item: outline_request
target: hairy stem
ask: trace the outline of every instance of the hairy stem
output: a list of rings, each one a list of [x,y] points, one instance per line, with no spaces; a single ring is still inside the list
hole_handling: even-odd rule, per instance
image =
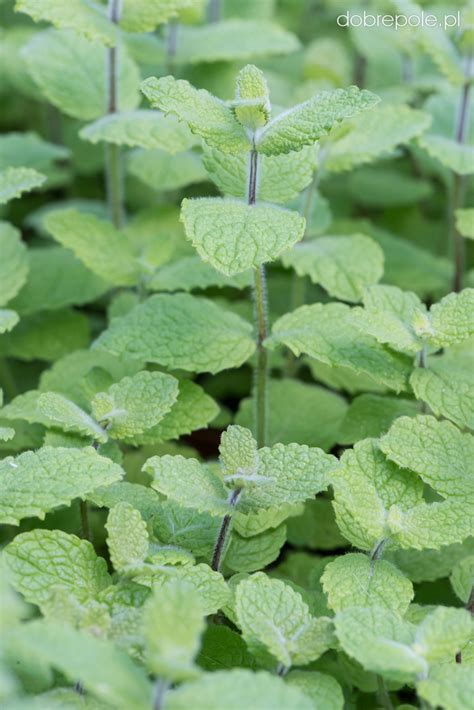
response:
[[[393,705],[388,691],[386,686],[385,681],[381,676],[377,676],[377,693],[378,699],[382,707],[386,710],[393,710]]]
[[[230,513],[225,515],[222,521],[217,537],[213,553],[211,564],[211,568],[216,571],[220,570],[223,554],[225,551],[227,539],[231,529],[232,519],[232,514]],[[230,506],[235,507],[239,499],[241,491],[241,488],[236,488],[231,493],[228,501]]]
[[[170,685],[168,681],[162,678],[158,678],[155,684],[154,695],[153,710],[162,710],[164,702],[165,695]]]
[[[123,183],[121,147],[110,143],[106,148],[106,178],[107,198],[111,220],[115,227],[120,228],[122,224],[123,212]],[[107,48],[107,113],[112,114],[118,112],[118,46]],[[109,0],[108,9],[109,19],[115,24],[119,24],[122,8],[122,0]]]

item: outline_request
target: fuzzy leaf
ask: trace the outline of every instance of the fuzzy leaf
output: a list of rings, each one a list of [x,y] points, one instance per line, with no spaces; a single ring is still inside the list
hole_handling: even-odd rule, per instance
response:
[[[260,653],[264,650],[273,656],[287,668],[293,664],[302,665],[318,658],[330,646],[332,633],[330,620],[324,617],[319,619],[312,617],[307,606],[300,595],[281,580],[271,579],[262,573],[258,573],[237,585],[236,594],[236,606],[237,622],[251,651]]]
[[[250,431],[244,427],[232,425],[222,434],[219,448],[220,460],[225,472],[227,476],[235,477],[239,475],[250,476],[257,472],[259,465],[259,460],[257,448],[257,444]]]
[[[246,272],[230,277],[224,275],[209,264],[203,261],[197,255],[183,258],[161,267],[147,283],[148,288],[152,291],[184,291],[188,292],[199,289],[206,289],[211,287],[244,289],[249,286],[251,281],[251,274]]]
[[[474,622],[469,612],[464,609],[458,609],[440,606],[425,617],[417,629],[414,645],[418,653],[422,654],[430,664],[447,662],[467,643],[474,640]]]
[[[450,581],[454,591],[460,600],[465,604],[469,602],[474,586],[474,555],[463,558],[454,566],[450,577]]]
[[[358,553],[351,553],[336,558],[326,566],[321,579],[324,590],[328,597],[329,606],[336,612],[352,607],[363,606],[369,607],[374,606],[385,607],[394,611],[403,616],[414,596],[413,584],[392,564],[384,560],[376,560],[372,561],[365,555]]]
[[[341,424],[337,440],[339,444],[350,445],[366,438],[376,438],[387,431],[395,419],[401,416],[416,416],[420,410],[420,406],[415,402],[410,400],[371,394],[363,394],[353,399]]]
[[[202,259],[209,262],[217,269],[227,275],[231,276],[274,259],[284,250],[290,247],[304,236],[305,221],[298,213],[268,205],[250,206],[238,201],[212,198],[201,198],[192,200],[185,199],[182,204],[181,217],[185,227],[186,235],[198,252]]]
[[[346,305],[333,303],[324,305],[319,303],[309,306],[302,306],[295,311],[279,318],[273,326],[271,337],[265,342],[270,349],[278,343],[287,345],[297,357],[303,352],[328,365],[342,366],[359,373],[370,375],[374,379],[397,391],[405,389],[409,368],[408,360],[397,354],[390,352],[369,336],[362,335],[354,323],[353,310]]]
[[[155,295],[133,309],[128,315],[114,319],[108,330],[104,331],[96,342],[96,347],[116,355],[141,359],[177,369],[199,372],[216,372],[231,367],[237,367],[247,360],[255,349],[251,325],[238,316],[221,308],[211,301],[184,294],[170,295]]]
[[[27,601],[43,607],[58,588],[65,589],[81,603],[94,598],[111,583],[105,560],[96,556],[93,546],[87,541],[59,530],[49,530],[37,529],[19,535],[6,547],[4,552],[8,577],[15,589],[22,593]]]
[[[149,546],[149,538],[145,523],[139,511],[127,502],[121,502],[111,508],[105,525],[108,534],[107,540],[111,561],[118,572],[126,572],[128,568],[138,565],[144,561],[147,555]]]
[[[431,344],[439,348],[450,347],[466,340],[474,335],[474,288],[467,288],[459,293],[451,293],[443,298],[440,302],[433,305],[430,310],[430,324],[428,328],[428,339]]]
[[[0,250],[2,257],[0,264],[0,306],[5,304],[13,298],[23,286],[27,278],[28,272],[28,260],[26,248],[21,239],[21,235],[18,230],[8,223],[2,221],[0,224]]]
[[[153,107],[161,109],[165,114],[172,113],[187,124],[193,133],[203,138],[205,142],[225,152],[234,153],[250,150],[250,143],[243,128],[235,118],[232,109],[204,89],[199,90],[195,88],[185,80],[176,80],[172,75],[158,79],[152,76],[141,83],[141,89]]]
[[[100,422],[107,422],[107,430],[113,438],[124,439],[132,437],[136,434],[142,433],[162,420],[171,410],[178,397],[178,381],[173,377],[164,373],[143,371],[131,377],[127,377],[112,385],[107,392],[100,392],[96,394],[92,402],[92,409],[95,419]]]
[[[298,105],[280,114],[259,132],[256,144],[258,151],[267,155],[274,155],[300,150],[303,146],[312,144],[325,135],[340,122],[376,105],[379,100],[377,96],[368,91],[353,86],[348,89],[336,89],[332,91],[323,91],[304,103]]]
[[[2,460],[0,464],[0,487],[1,491],[0,516],[1,522],[16,525],[22,518],[34,516],[43,519],[46,512],[63,505],[69,504],[71,500],[78,497],[83,498],[98,487],[120,480],[123,475],[122,469],[110,460],[97,454],[92,448],[76,449],[44,447],[35,452],[29,450],[15,458],[9,457]]]
[[[219,518],[214,518],[206,513],[200,513],[194,509],[184,507],[169,500],[162,502],[160,512],[154,519],[154,533],[164,544],[184,547],[192,552],[196,556],[209,559],[214,545],[221,522]]]
[[[267,530],[257,535],[250,537],[243,537],[233,530],[230,542],[225,555],[225,567],[235,572],[254,572],[262,569],[276,560],[278,557],[282,548],[286,541],[286,526],[283,524],[273,529]]]
[[[430,156],[438,161],[445,167],[462,176],[471,175],[474,171],[474,147],[467,145],[463,145],[454,140],[438,135],[428,133],[418,139],[420,144],[427,152]]]
[[[124,5],[120,26],[128,32],[153,32],[158,24],[162,24],[175,17],[180,11],[196,9],[202,4],[199,0],[134,0],[133,4]]]
[[[30,74],[46,99],[61,111],[74,118],[89,121],[100,117],[106,112],[107,92],[105,91],[107,66],[106,61],[106,52],[103,46],[79,36],[68,30],[46,30],[35,35],[22,51]],[[131,110],[137,106],[139,98],[137,90],[139,82],[138,68],[126,52],[125,47],[121,45],[118,81],[118,104],[121,110]]]
[[[168,580],[178,579],[184,582],[198,593],[202,612],[205,615],[216,613],[220,608],[225,607],[229,601],[230,593],[229,589],[222,575],[210,568],[207,564],[202,563],[195,565],[189,564],[178,566],[165,568],[161,574],[157,574],[153,579],[153,587],[160,586],[168,583]]]
[[[25,192],[29,192],[42,185],[46,180],[46,176],[39,172],[31,168],[23,167],[11,167],[0,172],[0,204],[5,204],[11,200],[19,197]]]
[[[65,431],[73,431],[85,436],[91,437],[102,443],[107,442],[107,435],[94,419],[75,404],[60,394],[52,392],[39,394],[36,404],[37,409],[41,416],[40,422],[48,426],[57,427]]]
[[[192,184],[205,181],[207,176],[199,154],[193,151],[180,152],[173,155],[160,149],[150,150],[137,149],[128,156],[128,172],[153,190],[162,191],[180,189]]]
[[[474,675],[472,672],[472,666],[464,665],[444,665],[436,667],[431,670],[428,678],[420,681],[417,685],[417,694],[432,706],[440,706],[448,710],[468,710],[472,705],[472,698],[474,694]]]
[[[387,519],[387,527],[397,544],[404,548],[413,548],[419,550],[426,548],[431,549],[438,549],[454,543],[462,543],[474,534],[473,516],[462,498],[440,502],[429,503],[421,503],[405,512],[395,505],[390,510]]]
[[[311,671],[292,670],[286,677],[287,684],[300,690],[311,699],[315,708],[331,708],[331,710],[343,710],[344,704],[344,696],[341,687],[335,678],[327,674]]]
[[[350,302],[357,302],[361,300],[365,287],[377,283],[383,274],[383,252],[376,242],[367,236],[357,234],[349,236],[325,236],[299,244],[291,251],[283,255],[282,262],[285,267],[293,267],[299,276],[309,276],[312,282],[321,285],[331,296]]]

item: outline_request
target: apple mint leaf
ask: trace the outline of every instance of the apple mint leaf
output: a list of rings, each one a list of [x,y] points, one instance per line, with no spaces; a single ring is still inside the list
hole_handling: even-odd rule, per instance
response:
[[[428,342],[438,348],[449,347],[465,341],[474,335],[474,288],[467,288],[459,293],[451,293],[430,308],[430,322],[427,326],[427,332]]]
[[[344,697],[342,689],[337,680],[333,677],[324,673],[314,671],[292,670],[286,677],[286,681],[289,686],[299,689],[304,695],[311,699],[315,707],[329,707],[333,710],[343,710],[344,704]]]
[[[420,411],[420,404],[411,400],[366,393],[358,396],[353,399],[340,426],[337,439],[338,443],[345,445],[352,445],[365,438],[376,438],[387,431],[395,420],[401,416],[415,417]],[[415,373],[425,370],[418,369],[412,375],[410,380],[412,384]]]
[[[181,546],[189,550],[197,557],[210,559],[221,521],[217,518],[205,513],[201,513],[191,508],[185,508],[171,500],[162,502],[159,515],[155,516],[153,522],[155,535],[164,545]]]
[[[35,452],[28,451],[16,457],[7,457],[0,462],[0,489],[1,493],[0,518],[1,523],[16,525],[22,518],[35,516],[43,519],[46,512],[70,503],[74,498],[83,498],[98,487],[120,480],[123,475],[122,469],[110,460],[97,454],[92,448],[78,449],[44,447]]]
[[[422,148],[424,148],[430,156],[438,161],[445,167],[457,174],[463,176],[471,175],[474,171],[473,165],[474,157],[474,148],[469,145],[464,145],[452,139],[440,135],[436,135],[429,132],[417,139]]]
[[[105,525],[107,532],[107,543],[111,560],[114,567],[118,572],[126,572],[128,568],[132,568],[143,563],[148,553],[149,545],[149,537],[145,523],[140,512],[127,502],[121,502],[111,508]]]
[[[128,156],[128,172],[153,190],[162,191],[180,189],[192,184],[205,181],[207,176],[200,155],[193,151],[180,152],[173,155],[160,149],[150,150],[137,149]]]
[[[330,608],[337,612],[352,607],[365,606],[369,607],[374,606],[385,607],[394,611],[403,616],[414,596],[413,586],[409,579],[391,563],[384,560],[370,560],[366,555],[358,553],[351,553],[338,557],[326,565],[321,580],[324,590],[327,595]]]
[[[315,707],[311,699],[299,689],[285,683],[283,679],[263,671],[254,672],[250,670],[234,668],[233,670],[221,670],[205,674],[197,681],[186,683],[169,693],[166,700],[168,710],[187,710],[199,699],[199,703],[208,710],[219,710],[223,707],[236,707],[261,708],[265,706],[274,710],[287,710],[291,708],[302,710],[310,710]]]
[[[137,710],[148,710],[152,701],[152,687],[144,670],[131,659],[128,654],[109,641],[97,638],[82,631],[75,630],[66,624],[61,625],[48,621],[36,620],[15,631],[14,642],[17,647],[40,662],[48,663],[66,676],[71,683],[76,683],[79,677],[85,689],[97,698],[109,705],[123,709],[132,707]]]
[[[40,393],[36,403],[37,409],[43,420],[39,422],[49,426],[57,427],[67,432],[71,431],[76,432],[82,435],[91,437],[102,443],[107,442],[107,435],[94,419],[74,403],[60,394],[52,392]]]
[[[268,155],[274,155],[300,150],[306,145],[310,145],[325,135],[340,122],[376,105],[380,99],[371,92],[352,86],[348,89],[338,89],[320,92],[310,99],[278,115],[259,132],[256,143],[258,152]]]
[[[172,580],[161,586],[155,588],[143,607],[143,630],[145,641],[145,654],[147,666],[155,675],[175,681],[181,681],[197,676],[200,672],[193,662],[200,647],[200,640],[205,628],[204,615],[198,592],[185,581]]]
[[[430,664],[447,662],[470,641],[474,640],[474,622],[470,614],[467,610],[439,606],[425,617],[417,629],[414,642],[414,646],[418,653],[422,653]]]
[[[450,577],[450,581],[454,591],[459,599],[465,604],[468,604],[471,596],[474,585],[474,554],[463,559],[462,559],[454,565]]]
[[[356,444],[353,449],[345,452],[341,459],[341,466],[333,473],[331,482],[334,489],[334,506],[337,524],[343,534],[353,545],[365,550],[370,550],[390,534],[386,524],[390,507],[397,504],[402,511],[408,510],[423,502],[423,484],[412,472],[399,470],[396,465],[387,460],[374,441],[367,439]]]
[[[282,548],[286,542],[286,525],[282,524],[276,528],[267,530],[251,537],[243,537],[234,530],[232,532],[230,542],[225,554],[225,567],[235,572],[254,572],[263,569],[276,560],[280,554]]]
[[[234,106],[235,115],[240,124],[252,132],[264,125],[269,121],[271,110],[268,85],[263,72],[254,65],[249,64],[241,69],[236,79],[236,88]]]
[[[106,50],[101,44],[90,41],[67,30],[55,30],[51,29],[35,34],[22,51],[29,73],[45,98],[58,109],[69,116],[82,120],[89,121],[99,118],[106,112],[107,103],[106,80],[107,73]],[[137,107],[139,97],[137,89],[139,83],[138,67],[128,55],[123,45],[119,49],[120,59],[118,77],[118,104],[121,110],[131,110]]]
[[[401,355],[391,352],[369,335],[362,334],[356,325],[354,310],[344,304],[338,303],[322,304],[318,303],[308,306],[304,306],[279,318],[273,326],[272,334],[266,341],[267,347],[272,348],[277,344],[287,345],[296,356],[305,353],[328,365],[341,366],[366,375],[398,392],[405,389],[410,368],[408,360]]]
[[[47,179],[45,175],[31,168],[23,167],[10,167],[0,172],[0,204],[5,204],[11,200],[19,197],[25,192],[29,192],[42,185]]]
[[[207,299],[197,298],[187,294],[156,295],[137,306],[125,316],[114,319],[108,329],[104,331],[95,343],[96,348],[107,351],[114,355],[140,359],[176,369],[198,372],[208,372],[215,373],[230,367],[237,367],[247,360],[255,349],[251,325],[238,316],[224,309]]]
[[[150,485],[161,494],[185,507],[191,508],[217,516],[227,515],[230,509],[227,499],[228,494],[221,480],[210,468],[203,465],[195,459],[187,459],[180,455],[176,456],[165,455],[161,457],[157,456],[148,459],[143,468],[145,472],[154,477]]]
[[[464,209],[460,209],[456,210],[455,214],[456,220],[456,227],[460,234],[465,238],[474,239],[474,208],[468,208]]]
[[[448,710],[453,710],[468,709],[472,701],[474,690],[474,681],[471,667],[467,665],[455,665],[448,664],[435,667],[430,672],[429,677],[418,682],[416,687],[418,695],[425,701],[434,706],[438,705]]]
[[[26,281],[28,274],[28,262],[27,251],[25,245],[21,239],[21,235],[18,230],[8,223],[0,221],[0,250],[2,255],[2,259],[0,265],[0,305],[4,305],[16,296]]]
[[[14,328],[19,321],[19,316],[15,311],[8,309],[4,309],[0,308],[0,334],[8,332]]]
[[[69,249],[94,273],[109,283],[120,286],[134,285],[139,280],[139,268],[132,245],[125,235],[117,230],[110,222],[99,219],[93,215],[85,213],[72,209],[54,211],[47,216],[45,223],[46,229],[56,240]]]
[[[228,587],[223,577],[220,573],[213,570],[206,564],[202,563],[197,565],[189,564],[185,564],[178,566],[171,566],[165,567],[153,577],[152,583],[153,589],[168,584],[169,580],[178,580],[182,581],[195,590],[199,596],[200,605],[203,614],[207,615],[215,613],[229,602],[230,592]]]
[[[105,392],[98,392],[92,401],[92,410],[96,421],[107,423],[107,430],[113,438],[124,439],[132,437],[136,434],[142,433],[162,420],[171,410],[178,397],[178,381],[173,377],[164,373],[143,371],[131,377],[127,377],[114,384]]]
[[[378,282],[382,276],[384,259],[382,250],[374,240],[367,236],[355,234],[350,236],[324,236],[296,245],[294,249],[283,255],[282,260],[284,266],[293,268],[299,276],[309,276],[312,282],[321,285],[331,296],[350,302],[360,302],[365,288]]]
[[[230,478],[237,481],[241,476],[245,478],[251,478],[257,474],[259,466],[259,457],[257,447],[257,443],[249,430],[241,426],[231,425],[222,434],[219,448],[220,460],[222,466],[225,472],[226,480]]]
[[[272,156],[260,155],[258,170],[258,199],[265,202],[279,203],[284,204],[295,198],[311,182],[317,161],[314,146],[308,146],[297,152]],[[247,197],[247,179],[249,156],[244,153],[238,154],[228,154],[204,144],[203,163],[211,179],[225,196],[230,196],[243,199]]]
[[[87,541],[59,530],[49,530],[37,529],[29,532],[19,534],[5,549],[4,554],[8,577],[15,589],[23,594],[27,601],[43,607],[58,588],[68,590],[80,603],[94,598],[111,583],[105,560],[96,556],[93,546]]]
[[[460,498],[441,502],[422,503],[409,510],[403,511],[396,505],[392,506],[387,519],[387,527],[397,544],[403,548],[413,548],[419,550],[426,548],[431,549],[438,549],[454,543],[462,543],[474,534],[473,517],[468,506]]]
[[[302,503],[289,503],[276,506],[272,508],[264,509],[249,513],[235,512],[233,518],[233,528],[239,535],[246,538],[255,536],[270,529],[275,529],[278,527],[291,516],[298,516],[303,513],[304,507]]]
[[[161,509],[161,503],[160,498],[155,491],[150,488],[138,483],[131,483],[127,481],[121,481],[107,486],[101,487],[87,495],[87,499],[99,507],[113,508],[122,503],[131,505],[135,509],[139,511],[143,519],[147,521],[160,513]]]
[[[421,415],[415,418],[402,417],[395,421],[389,431],[380,441],[380,447],[389,459],[402,468],[408,468],[419,474],[423,481],[432,487],[443,497],[463,501],[474,492],[474,482],[472,478],[472,463],[474,456],[474,436],[462,432],[449,421],[439,421],[433,417]]]
[[[229,276],[234,275],[275,259],[282,251],[290,247],[303,237],[305,221],[298,213],[269,205],[247,205],[240,201],[214,198],[200,198],[191,200],[183,200],[181,214],[187,236],[203,260],[209,262],[218,270]]]
[[[141,83],[141,89],[153,107],[160,109],[166,114],[173,114],[186,123],[193,133],[201,137],[209,145],[230,153],[238,153],[250,150],[250,143],[243,128],[235,118],[232,109],[219,99],[203,89],[198,90],[184,80],[176,80],[172,75],[158,79],[152,76]]]
[[[281,580],[271,579],[262,573],[258,573],[239,583],[236,590],[236,607],[237,623],[252,653],[258,656],[269,654],[286,668],[296,665],[303,665],[315,660],[331,646],[333,633],[331,621],[325,617],[318,618],[312,617],[307,606],[300,595]]]
[[[165,265],[157,270],[147,283],[148,289],[152,291],[184,291],[189,292],[195,290],[206,289],[210,287],[243,289],[249,286],[251,282],[251,272],[246,272],[230,277],[224,275],[209,264],[201,260],[200,256],[187,256]]]
[[[131,4],[124,4],[120,25],[126,32],[153,32],[157,26],[166,22],[176,17],[182,11],[198,9],[202,3],[198,0],[136,0]]]

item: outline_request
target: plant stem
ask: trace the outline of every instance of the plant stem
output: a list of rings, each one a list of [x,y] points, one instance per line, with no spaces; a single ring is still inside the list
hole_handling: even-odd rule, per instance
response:
[[[121,152],[120,146],[109,144],[106,147],[106,178],[107,198],[111,220],[116,228],[121,228],[123,215],[123,182]],[[108,98],[107,111],[109,115],[118,112],[118,46],[107,48],[107,82]],[[117,25],[120,20],[122,5],[121,0],[109,0],[108,13],[110,21]]]
[[[177,50],[178,30],[178,25],[177,21],[173,19],[169,21],[167,28],[166,41],[166,70],[168,74],[173,74],[175,66],[175,58]]]
[[[393,710],[393,705],[384,680],[381,676],[377,676],[377,693],[379,701],[382,706],[386,710]]]
[[[17,396],[19,392],[16,382],[9,363],[7,358],[0,358],[0,383],[5,393],[10,400]]]
[[[232,514],[230,513],[225,515],[222,521],[217,537],[213,553],[211,564],[211,568],[216,571],[219,571],[221,566],[222,558],[226,545],[228,536],[230,532],[232,520]],[[236,488],[230,494],[228,502],[230,506],[235,507],[239,499],[241,491],[241,488]]]
[[[91,531],[90,526],[88,505],[86,500],[79,500],[79,508],[81,524],[82,532],[82,537],[92,543]]]
[[[208,13],[208,17],[209,23],[217,22],[220,20],[221,10],[221,6],[220,0],[209,0]]]
[[[453,290],[458,293],[462,288],[465,254],[465,250],[464,239],[456,227],[456,211],[462,206],[465,183],[465,177],[453,172],[452,183],[450,218],[450,230],[453,248],[454,269]],[[456,142],[461,145],[465,143],[468,126],[470,96],[473,67],[473,55],[471,54],[466,58],[465,80],[463,85],[456,123]]]
[[[169,681],[162,678],[158,678],[155,684],[154,701],[153,706],[153,710],[162,710],[163,706],[164,697],[169,686]]]

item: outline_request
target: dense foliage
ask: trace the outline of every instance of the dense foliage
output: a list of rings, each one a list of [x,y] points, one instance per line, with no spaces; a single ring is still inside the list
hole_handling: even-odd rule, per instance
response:
[[[382,707],[474,709],[474,435],[474,209],[469,208],[474,191],[474,114],[470,109],[474,15],[460,1],[420,7],[408,0],[376,0],[349,8],[340,0],[108,0],[0,0],[0,127],[0,574],[0,703],[5,710],[69,708],[147,710],[330,710]],[[348,11],[416,17],[433,12],[441,23],[435,27],[342,27],[337,18]],[[441,26],[447,12],[462,24]]]

